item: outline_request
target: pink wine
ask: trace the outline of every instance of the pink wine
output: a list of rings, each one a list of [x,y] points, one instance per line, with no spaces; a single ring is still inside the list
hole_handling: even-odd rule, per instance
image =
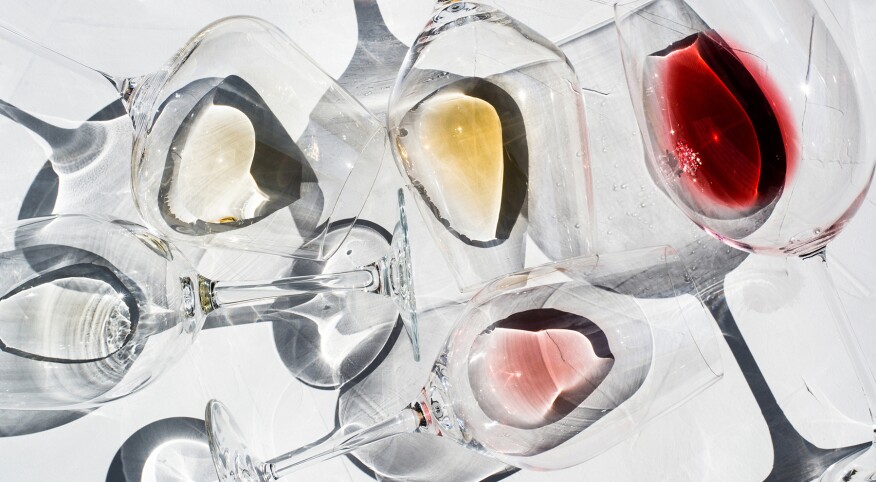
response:
[[[612,368],[614,361],[604,334],[593,322],[581,316],[553,309],[538,309],[517,313],[493,325],[478,336],[474,343],[469,360],[469,377],[481,408],[488,417],[503,424],[526,429],[536,428],[553,423],[569,414],[594,392]]]
[[[689,36],[652,55],[653,67],[646,75],[646,81],[654,82],[661,118],[651,119],[654,139],[662,152],[668,153],[685,195],[698,208],[729,208],[735,213],[753,211],[769,204],[781,194],[794,159],[792,129],[782,129],[790,116],[764,73],[755,75],[724,40],[712,30]]]

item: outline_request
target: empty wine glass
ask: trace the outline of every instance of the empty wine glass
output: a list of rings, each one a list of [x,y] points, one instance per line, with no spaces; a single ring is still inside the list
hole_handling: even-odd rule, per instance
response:
[[[94,189],[98,179],[88,165],[112,142],[129,142],[133,134],[131,179],[135,202],[145,221],[169,240],[229,247],[311,259],[325,259],[332,255],[340,244],[326,242],[326,230],[332,221],[357,217],[370,192],[387,149],[384,127],[275,26],[254,17],[232,17],[212,23],[190,39],[161,69],[140,77],[113,76],[89,68],[33,42],[7,28],[0,26],[0,115],[12,120],[0,125],[10,136],[28,132],[46,144],[55,169],[65,177],[75,177],[78,189]],[[107,104],[117,103],[130,114],[124,125],[93,116]],[[60,96],[46,94],[60,89]]]
[[[876,408],[876,384],[849,325],[825,265],[825,245],[838,234],[858,208],[871,181],[874,167],[873,121],[864,80],[853,49],[849,47],[826,6],[819,0],[745,0],[731,3],[672,0],[641,0],[616,5],[616,20],[631,96],[645,143],[651,173],[678,207],[700,227],[726,244],[749,252],[817,259],[803,264],[822,271],[815,274],[834,314],[837,329],[852,360],[871,409]],[[876,454],[871,454],[865,468],[850,468],[835,476],[847,480],[876,477]]]
[[[427,24],[409,49],[391,94],[387,116],[391,145],[398,165],[418,194],[417,204],[462,289],[475,287],[496,277],[550,260],[559,260],[590,253],[592,239],[591,187],[582,98],[577,78],[564,54],[545,38],[488,2],[439,0]]]
[[[0,269],[3,273],[0,290],[0,409],[63,409],[96,406],[139,390],[181,357],[202,326],[207,313],[228,306],[269,302],[279,297],[322,292],[366,291],[390,297],[396,304],[418,354],[416,315],[403,197],[399,191],[400,217],[390,250],[383,258],[357,270],[263,281],[214,281],[198,275],[176,248],[139,225],[124,221],[107,221],[81,215],[64,215],[27,220],[0,232]]]
[[[303,466],[331,458],[397,434],[417,432],[441,436],[517,467],[556,470],[588,460],[630,436],[647,422],[673,408],[720,378],[722,372],[717,338],[711,321],[675,252],[667,247],[623,253],[575,258],[495,280],[470,301],[434,363],[430,376],[417,398],[396,416],[357,432],[343,432],[320,443],[307,446],[264,462],[251,453],[228,409],[219,401],[211,401],[206,408],[206,423],[213,459],[221,480],[276,480]]]

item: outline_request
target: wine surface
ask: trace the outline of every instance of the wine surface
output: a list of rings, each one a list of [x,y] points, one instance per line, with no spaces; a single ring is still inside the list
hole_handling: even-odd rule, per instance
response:
[[[189,140],[182,148],[177,179],[173,184],[168,197],[170,210],[176,213],[188,213],[196,219],[215,223],[230,222],[255,216],[256,210],[269,198],[259,188],[250,172],[255,152],[255,132],[251,122],[243,113],[233,107],[217,105],[210,105],[205,108],[196,119],[189,134]]]
[[[522,208],[527,191],[528,153],[525,128],[520,110],[513,98],[497,85],[479,78],[465,78],[451,83],[437,90],[418,103],[402,119],[396,140],[407,174],[433,212],[452,233],[471,246],[488,246],[508,238]]]
[[[240,77],[230,76],[224,79],[202,79],[180,89],[163,108],[168,111],[181,110],[187,113],[176,130],[168,152],[158,200],[164,220],[177,231],[198,235],[224,231],[246,226],[305,197],[318,209],[322,201],[315,175],[307,158],[260,95]]]
[[[457,221],[454,226],[474,239],[490,239],[494,237],[500,214],[503,171],[503,155],[501,121],[495,109],[487,101],[456,92],[450,92],[442,95],[436,95],[421,106],[416,129],[423,150],[432,156],[420,160],[428,165],[421,166],[425,175],[421,177],[423,184],[435,188],[430,191],[440,191],[447,217]]]
[[[515,314],[493,325],[478,336],[474,343],[469,360],[469,378],[481,408],[487,416],[503,424],[521,428],[532,429],[553,423],[569,414],[587,399],[607,376],[615,362],[604,334],[594,323],[581,316],[553,309],[536,309]]]
[[[734,214],[747,213],[769,204],[781,194],[793,159],[789,132],[783,132],[781,116],[787,115],[777,95],[769,95],[763,87],[770,84],[765,74],[750,70],[733,49],[713,30],[691,35],[652,55],[645,76],[646,82],[654,82],[659,119],[652,119],[652,132],[661,154],[665,153],[676,162],[672,167],[684,192],[686,201],[694,208],[710,214],[729,211]]]

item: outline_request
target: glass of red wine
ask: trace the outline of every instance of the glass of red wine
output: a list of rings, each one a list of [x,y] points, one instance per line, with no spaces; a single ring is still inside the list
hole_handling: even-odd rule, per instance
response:
[[[869,404],[876,409],[876,385],[846,318],[824,263],[826,244],[839,233],[862,202],[874,171],[874,148],[869,131],[874,125],[855,51],[846,42],[826,5],[819,0],[743,0],[739,2],[687,2],[683,0],[640,0],[616,5],[616,21],[631,98],[643,137],[651,174],[672,200],[697,225],[726,244],[752,253],[817,259],[806,264],[823,271],[816,276],[835,315],[838,331],[854,363]],[[872,475],[876,460],[870,457],[866,477]]]
[[[206,408],[206,422],[211,450],[220,480],[275,480],[305,466],[344,454],[395,435],[417,432],[443,437],[517,467],[545,470],[565,468],[593,458],[638,431],[642,426],[708,387],[723,375],[714,322],[702,305],[678,256],[671,248],[662,247],[599,256],[581,257],[530,269],[494,281],[474,296],[457,322],[416,399],[395,416],[361,430],[341,430],[322,441],[265,461],[254,456],[227,407],[214,399]]]

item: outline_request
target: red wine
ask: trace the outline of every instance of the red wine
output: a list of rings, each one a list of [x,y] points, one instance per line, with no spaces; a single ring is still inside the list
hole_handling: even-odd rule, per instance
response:
[[[660,112],[659,125],[652,125],[654,139],[662,152],[666,152],[676,163],[674,167],[687,202],[692,202],[694,208],[730,208],[735,213],[752,211],[769,204],[781,194],[794,159],[792,129],[784,128],[790,116],[765,74],[755,75],[755,69],[749,69],[726,42],[712,30],[689,36],[652,55],[653,65],[645,78],[655,83]]]
[[[469,361],[469,377],[480,407],[487,416],[503,424],[521,428],[532,429],[553,423],[570,413],[594,392],[612,368],[614,361],[604,334],[593,322],[581,316],[553,309],[536,309],[515,314],[493,325],[478,336],[473,345]]]

